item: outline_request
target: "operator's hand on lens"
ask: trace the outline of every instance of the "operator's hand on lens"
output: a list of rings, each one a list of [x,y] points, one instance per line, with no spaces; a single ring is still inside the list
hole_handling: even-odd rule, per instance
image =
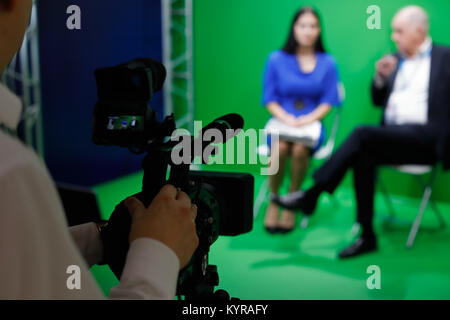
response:
[[[125,203],[131,215],[132,220],[129,238],[130,245],[135,240],[143,237],[155,239],[165,244],[175,252],[180,261],[180,268],[185,267],[191,258],[199,243],[199,240],[196,232],[195,219],[197,215],[197,207],[191,203],[189,196],[172,185],[164,185],[147,209],[140,201],[134,197],[126,198]]]
[[[397,67],[398,61],[393,55],[387,55],[380,59],[376,62],[376,72],[384,79],[388,78],[389,76],[395,69]]]

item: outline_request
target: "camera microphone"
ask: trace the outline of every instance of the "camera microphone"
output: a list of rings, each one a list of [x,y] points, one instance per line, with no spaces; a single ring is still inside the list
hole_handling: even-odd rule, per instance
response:
[[[224,142],[235,135],[228,137],[226,130],[230,130],[237,131],[234,133],[239,133],[241,129],[242,129],[244,125],[244,121],[242,117],[238,114],[234,113],[229,114],[225,115],[216,119],[201,130],[202,134],[210,129],[215,129],[219,130],[222,135],[227,138]]]
[[[203,128],[200,132],[199,137],[195,138],[192,137],[192,160],[196,156],[202,156],[204,149],[212,143],[224,143],[237,135],[242,129],[244,125],[244,120],[239,114],[231,113],[216,119]],[[200,151],[195,149],[195,146],[199,144],[202,146]],[[211,155],[215,155],[217,151],[217,148],[215,148]],[[205,140],[205,133],[210,138]],[[214,136],[215,140],[213,142],[212,139]],[[201,155],[196,153],[201,152]],[[208,130],[215,130],[213,132]]]

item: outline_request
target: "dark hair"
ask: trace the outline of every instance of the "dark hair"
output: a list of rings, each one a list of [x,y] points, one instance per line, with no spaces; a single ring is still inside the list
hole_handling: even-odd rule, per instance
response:
[[[294,31],[294,26],[299,17],[306,13],[310,13],[314,15],[317,19],[322,30],[320,18],[316,10],[311,7],[304,7],[299,9],[295,15],[291,25],[289,33],[288,38],[282,50],[287,53],[291,54],[295,54],[299,44],[295,38]],[[322,32],[320,32],[315,44],[315,51],[322,52],[326,52],[323,44],[322,37]]]

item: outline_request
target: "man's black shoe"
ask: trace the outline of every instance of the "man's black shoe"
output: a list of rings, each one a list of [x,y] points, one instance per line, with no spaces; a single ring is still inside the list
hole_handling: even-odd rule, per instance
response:
[[[343,250],[339,253],[339,258],[345,258],[354,257],[364,253],[375,251],[377,248],[376,240],[375,236],[371,237],[360,237],[351,245],[347,248]]]
[[[270,196],[270,200],[282,207],[291,210],[301,210],[305,215],[310,215],[314,212],[317,203],[317,199],[312,200],[307,197],[307,193],[301,191],[297,192],[291,193],[281,197],[273,194]]]

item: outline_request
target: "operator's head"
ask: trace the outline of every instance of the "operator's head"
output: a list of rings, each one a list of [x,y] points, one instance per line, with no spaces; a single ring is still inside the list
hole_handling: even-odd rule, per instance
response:
[[[26,29],[28,25],[32,8],[32,0],[0,0],[0,74],[1,74],[14,56],[21,47]]]
[[[394,17],[392,23],[392,39],[401,53],[411,56],[414,54],[429,34],[429,23],[428,16],[424,9],[418,6],[411,5],[403,8],[398,11]]]

